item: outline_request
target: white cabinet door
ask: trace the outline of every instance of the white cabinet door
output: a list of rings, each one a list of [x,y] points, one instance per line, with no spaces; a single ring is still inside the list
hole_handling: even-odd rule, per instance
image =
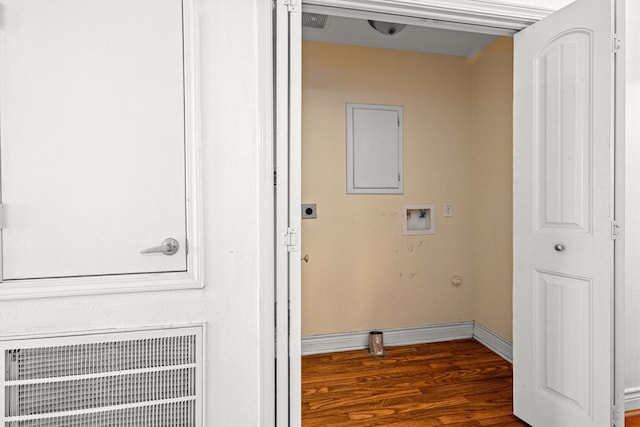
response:
[[[514,413],[532,426],[605,426],[611,423],[613,357],[613,242],[611,236],[611,222],[613,218],[613,57],[612,49],[613,7],[609,0],[577,0],[575,3],[517,34],[515,38],[514,104]]]
[[[185,166],[185,109],[183,65],[183,6],[181,0],[1,0],[0,123],[1,178],[4,219],[2,234],[2,280],[186,271]],[[140,254],[140,250],[159,245],[166,238],[175,238],[181,246],[175,255]]]

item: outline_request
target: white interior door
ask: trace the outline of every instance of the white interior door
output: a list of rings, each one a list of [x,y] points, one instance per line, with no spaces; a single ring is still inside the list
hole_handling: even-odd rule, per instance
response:
[[[613,389],[613,242],[611,232],[613,216],[613,182],[614,58],[612,40],[614,18],[612,1],[606,0],[579,0],[515,35],[514,95],[514,413],[533,426],[610,426]]]
[[[185,107],[183,65],[183,2],[178,0],[1,0],[2,16],[0,76],[0,119],[2,200],[5,215],[2,233],[2,280],[106,275],[176,271],[186,271],[185,176]],[[165,238],[174,238],[180,248],[172,257],[160,253],[141,255],[140,250],[160,245]]]

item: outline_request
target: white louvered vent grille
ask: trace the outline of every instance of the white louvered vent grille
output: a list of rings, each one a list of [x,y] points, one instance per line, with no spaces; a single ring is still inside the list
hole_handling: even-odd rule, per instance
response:
[[[44,426],[201,426],[200,408],[201,370],[200,364],[201,344],[201,327],[85,336],[40,339],[19,342],[19,347],[3,343],[4,355],[4,427]]]

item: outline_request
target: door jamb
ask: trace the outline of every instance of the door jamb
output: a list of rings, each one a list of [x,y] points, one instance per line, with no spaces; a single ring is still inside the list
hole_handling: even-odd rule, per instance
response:
[[[614,103],[614,189],[614,219],[621,232],[621,236],[614,236],[614,281],[613,333],[614,363],[613,382],[612,423],[617,426],[624,426],[625,398],[625,306],[626,246],[624,232],[626,209],[625,195],[626,191],[626,146],[627,132],[626,119],[627,102],[626,97],[626,71],[627,55],[624,48],[616,50],[614,41]],[[628,35],[626,15],[626,0],[614,0],[614,35],[618,40]]]

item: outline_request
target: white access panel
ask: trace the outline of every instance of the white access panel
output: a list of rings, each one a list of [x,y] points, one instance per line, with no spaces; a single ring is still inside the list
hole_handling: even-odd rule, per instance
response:
[[[0,132],[2,200],[4,211],[2,238],[2,280],[186,271],[185,127],[183,1],[176,0],[1,0],[2,16],[0,82]],[[140,250],[160,245],[166,237],[178,241],[179,249],[172,257],[160,253],[141,255]]]
[[[399,106],[360,104],[347,103],[346,108],[347,150],[347,194],[403,194],[403,108]]]

